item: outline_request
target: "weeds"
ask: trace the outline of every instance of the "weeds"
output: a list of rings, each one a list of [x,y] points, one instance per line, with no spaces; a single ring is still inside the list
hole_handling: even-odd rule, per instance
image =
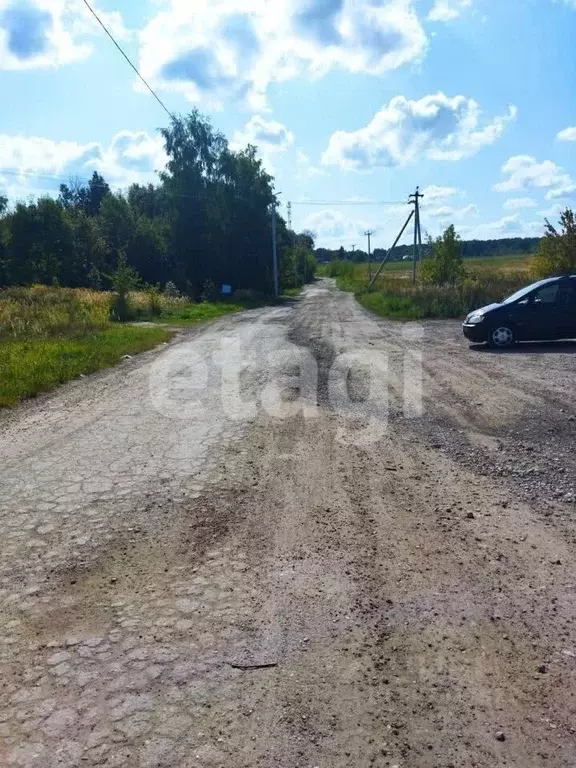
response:
[[[354,292],[361,305],[377,314],[395,319],[452,318],[462,317],[472,310],[494,302],[498,302],[530,282],[530,260],[504,257],[500,259],[470,260],[464,262],[465,272],[455,285],[440,286],[429,283],[418,282],[414,285],[411,280],[411,265],[397,262],[394,269],[384,269],[372,290],[368,292],[368,265],[334,261],[325,268],[328,275],[336,277],[338,287],[342,290]]]

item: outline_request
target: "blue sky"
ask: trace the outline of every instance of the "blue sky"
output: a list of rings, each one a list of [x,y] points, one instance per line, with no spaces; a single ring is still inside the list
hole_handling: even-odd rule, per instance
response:
[[[374,246],[385,247],[404,221],[406,197],[418,183],[425,194],[421,223],[433,236],[453,222],[462,236],[484,238],[541,234],[544,216],[555,217],[560,206],[573,205],[576,194],[576,59],[572,53],[576,30],[576,0],[194,0],[98,0],[96,10],[173,113],[199,106],[237,147],[254,142],[275,178],[283,203],[293,201],[293,225],[315,231],[320,245],[350,248],[364,243],[363,230],[375,229]],[[158,129],[168,117],[141,84],[79,0],[0,0],[0,92],[3,106],[0,130],[0,190],[14,200],[51,191],[71,176],[87,177],[97,168],[116,188],[151,179],[165,161]]]

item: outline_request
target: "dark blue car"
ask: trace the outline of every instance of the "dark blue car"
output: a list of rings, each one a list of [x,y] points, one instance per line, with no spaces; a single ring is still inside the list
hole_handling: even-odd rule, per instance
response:
[[[519,341],[576,339],[576,275],[543,280],[526,287],[499,303],[488,305],[469,314],[463,324],[464,337],[475,343],[487,343],[496,348],[506,348]]]

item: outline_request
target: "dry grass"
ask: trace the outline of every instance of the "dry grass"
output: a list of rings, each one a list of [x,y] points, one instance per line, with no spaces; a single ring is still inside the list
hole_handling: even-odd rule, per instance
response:
[[[0,292],[0,340],[28,338],[49,338],[57,336],[70,336],[106,328],[109,324],[110,305],[112,294],[88,289],[72,289],[35,285],[27,288],[20,287],[10,288]],[[150,294],[145,292],[134,292],[130,294],[130,304],[138,315],[146,313],[150,304]],[[182,306],[182,300],[168,298],[158,294],[155,298],[161,312]]]
[[[327,273],[337,278],[337,284],[341,289],[354,292],[359,302],[367,308],[382,316],[398,319],[447,318],[462,317],[472,310],[484,305],[500,301],[534,279],[530,273],[532,258],[512,256],[465,260],[466,277],[453,286],[438,286],[418,281],[414,286],[410,280],[412,264],[398,263],[388,269],[384,269],[370,292],[367,291],[368,277],[368,265],[345,262],[333,262],[328,266]]]
[[[109,319],[111,294],[85,289],[68,289],[36,285],[25,288],[11,288],[0,292],[0,407],[15,405],[22,399],[48,390],[67,380],[115,364],[125,354],[134,354],[151,348],[170,337],[171,333],[161,328],[138,328],[111,323]],[[135,294],[132,301],[144,305],[149,299],[147,294]]]

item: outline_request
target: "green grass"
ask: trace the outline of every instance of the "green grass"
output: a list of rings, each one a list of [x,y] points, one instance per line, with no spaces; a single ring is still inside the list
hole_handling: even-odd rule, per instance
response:
[[[492,257],[465,259],[464,264],[467,273],[473,277],[489,276],[518,274],[523,277],[529,274],[534,255],[520,256],[515,254]],[[322,276],[336,277],[338,286],[342,290],[356,292],[366,289],[369,279],[369,266],[366,262],[362,263],[356,263],[344,261],[337,261],[321,267],[318,273]],[[412,262],[385,262],[375,287],[379,288],[389,277],[410,280],[412,276]],[[372,275],[376,270],[379,264],[375,262],[371,264]]]
[[[296,297],[302,292],[302,288],[285,289],[278,299],[268,296],[254,296],[249,298],[233,299],[214,302],[197,303],[183,302],[166,308],[157,316],[148,316],[144,313],[139,313],[139,319],[151,321],[160,324],[187,326],[214,319],[227,314],[240,312],[265,306],[280,303],[284,300]]]
[[[105,329],[66,338],[28,338],[3,342],[0,346],[0,407],[14,406],[21,400],[50,390],[67,381],[115,364],[126,354],[132,355],[149,350],[170,338],[171,333],[163,328],[143,328],[131,326],[111,325]]]
[[[393,295],[385,295],[379,292],[358,294],[357,299],[362,306],[380,316],[400,320],[411,320],[420,319],[421,315],[420,311],[418,307],[411,298]]]
[[[52,389],[64,382],[115,364],[126,354],[133,355],[150,349],[171,337],[171,331],[164,326],[188,326],[214,319],[224,315],[275,303],[278,301],[247,290],[232,298],[214,302],[192,303],[183,298],[172,299],[159,295],[151,307],[150,292],[132,292],[129,299],[133,319],[149,321],[147,327],[132,324],[124,325],[110,322],[109,315],[112,294],[84,289],[69,289],[46,286],[31,286],[0,291],[0,407],[13,406],[23,399]],[[298,289],[285,294],[297,295]]]
[[[256,302],[237,301],[220,301],[222,302],[190,303],[183,303],[163,310],[159,316],[148,318],[154,322],[164,324],[186,325],[186,326],[214,319],[226,314],[244,311],[255,306],[261,306],[261,304]]]
[[[341,290],[353,292],[361,305],[381,316],[401,320],[409,320],[429,318],[461,318],[470,311],[493,302],[498,302],[521,287],[530,283],[533,279],[530,273],[531,257],[519,257],[517,255],[464,260],[466,275],[456,286],[439,286],[418,281],[414,286],[411,279],[412,263],[394,263],[386,265],[371,291],[367,291],[368,279],[368,265],[345,262],[333,262],[326,271],[336,278],[337,284]]]
[[[303,289],[303,287],[299,287],[295,288],[291,288],[285,289],[282,293],[282,297],[292,298],[296,297],[302,293]]]

